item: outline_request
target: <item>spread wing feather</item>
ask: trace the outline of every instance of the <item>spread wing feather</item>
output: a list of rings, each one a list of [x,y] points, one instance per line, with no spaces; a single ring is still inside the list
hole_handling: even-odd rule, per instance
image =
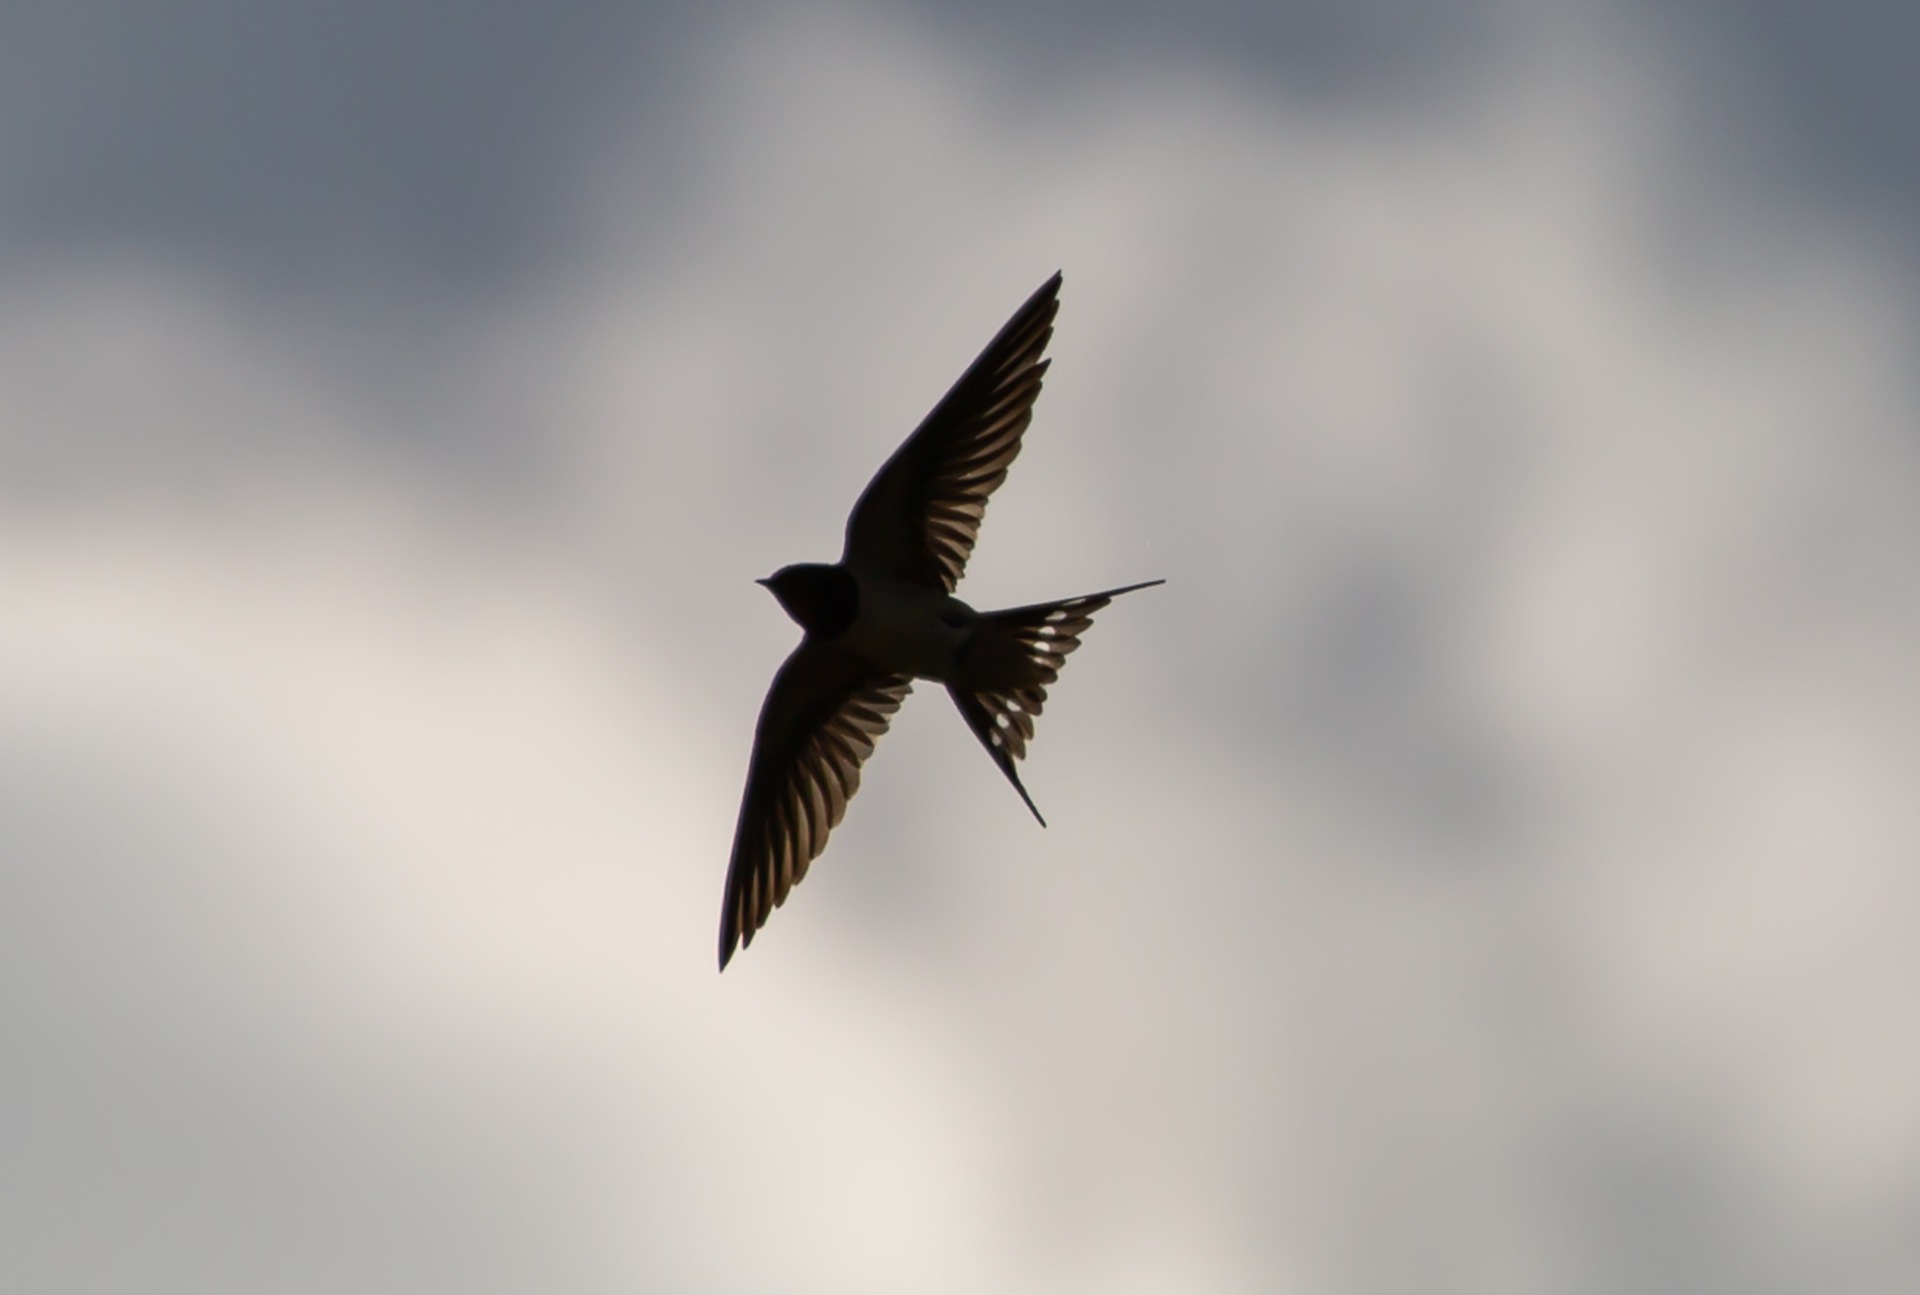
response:
[[[911,688],[909,677],[876,671],[844,649],[808,638],[791,654],[776,676],[760,715],[726,883],[719,940],[719,963],[723,970],[737,947],[745,947],[822,850],[859,786],[861,767]]]
[[[861,570],[918,581],[951,593],[964,574],[990,495],[1003,481],[1019,450],[1049,362],[1043,356],[1057,311],[1061,275],[1056,273],[1028,299],[869,483],[850,516],[842,561]]]

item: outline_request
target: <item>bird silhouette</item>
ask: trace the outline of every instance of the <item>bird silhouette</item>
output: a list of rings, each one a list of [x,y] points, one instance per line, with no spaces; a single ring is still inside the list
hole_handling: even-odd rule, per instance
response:
[[[719,937],[719,967],[749,943],[820,853],[859,785],[861,768],[917,678],[943,683],[970,728],[1042,826],[1046,825],[1016,770],[1065,656],[1076,650],[1095,613],[1122,594],[1165,582],[1154,580],[1054,602],[982,613],[953,596],[975,543],[988,500],[1017,456],[1049,363],[1043,354],[1052,333],[1062,276],[1057,272],[1026,301],[872,479],[852,509],[839,562],[790,564],[762,581],[806,634],[777,673],[761,709],[727,877]]]

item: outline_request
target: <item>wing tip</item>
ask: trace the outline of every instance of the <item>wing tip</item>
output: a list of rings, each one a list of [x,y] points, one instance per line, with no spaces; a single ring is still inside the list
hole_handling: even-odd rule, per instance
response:
[[[1035,310],[1044,309],[1050,313],[1058,309],[1058,296],[1063,284],[1063,271],[1057,270],[1037,288],[1014,316],[1016,320],[1029,315]]]

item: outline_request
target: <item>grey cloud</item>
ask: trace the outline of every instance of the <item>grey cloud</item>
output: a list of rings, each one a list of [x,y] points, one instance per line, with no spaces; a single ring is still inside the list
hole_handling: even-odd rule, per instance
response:
[[[0,139],[9,179],[0,214],[12,258],[130,247],[270,291],[295,291],[322,301],[342,291],[400,302],[423,291],[509,288],[565,235],[556,201],[608,116],[658,104],[695,16],[674,8],[577,0],[541,5],[363,4],[259,6],[215,0],[150,5],[87,1],[12,5],[4,55],[6,128]]]
[[[1688,0],[1680,5],[1628,6],[1647,15],[1652,31],[1686,49],[1690,61],[1709,77],[1724,77],[1739,88],[1738,107],[1764,124],[1745,144],[1772,184],[1818,193],[1824,200],[1873,212],[1886,235],[1906,243],[1920,213],[1920,156],[1906,127],[1919,106],[1905,53],[1920,39],[1920,20],[1910,7],[1888,0],[1848,0],[1832,5],[1812,6],[1779,0],[1757,5],[1716,0]]]
[[[164,5],[28,0],[9,9],[0,148],[9,175],[0,220],[7,259],[130,247],[264,289],[353,303],[363,327],[426,296],[512,291],[565,249],[576,232],[565,195],[612,130],[653,140],[642,183],[628,193],[634,223],[666,218],[684,176],[679,114],[716,29],[791,19],[785,7],[633,5],[584,0],[550,4],[286,5],[265,9],[228,0],[184,0]],[[920,10],[960,44],[1005,46],[1001,73],[1030,93],[1103,67],[1186,59],[1328,105],[1411,104],[1537,44],[1525,14],[1481,0],[1418,7],[1305,0],[1281,5],[1215,0],[1173,8],[1157,5],[922,5]],[[1654,42],[1693,42],[1694,66],[1731,81],[1770,121],[1746,140],[1773,183],[1802,181],[1889,206],[1903,226],[1920,183],[1904,130],[1911,98],[1897,54],[1913,31],[1907,8],[1868,0],[1820,8],[1730,6],[1704,2],[1639,19]]]

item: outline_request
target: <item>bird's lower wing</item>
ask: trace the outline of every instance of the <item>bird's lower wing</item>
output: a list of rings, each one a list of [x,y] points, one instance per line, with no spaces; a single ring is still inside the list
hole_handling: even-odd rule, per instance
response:
[[[847,651],[809,638],[801,643],[777,673],[761,711],[727,877],[719,939],[719,964],[723,970],[737,947],[745,947],[822,850],[859,785],[861,767],[910,690],[909,677],[877,671]]]

